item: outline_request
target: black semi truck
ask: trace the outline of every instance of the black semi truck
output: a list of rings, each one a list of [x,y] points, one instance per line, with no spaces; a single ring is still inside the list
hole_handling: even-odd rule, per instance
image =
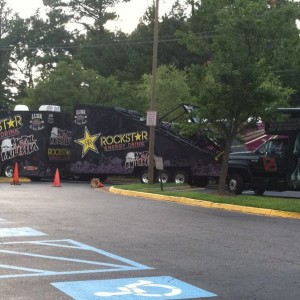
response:
[[[149,145],[149,128],[146,124],[145,118],[136,112],[115,107],[107,107],[83,105],[79,105],[74,108],[72,132],[71,157],[71,172],[76,176],[82,176],[97,177],[101,180],[105,180],[107,176],[120,175],[131,175],[138,176],[143,183],[148,183]],[[164,182],[188,182],[203,186],[207,185],[210,178],[219,177],[220,163],[215,159],[222,150],[212,141],[202,135],[189,139],[174,131],[170,123],[160,122],[155,128],[155,157],[163,161],[163,169],[159,177]],[[158,173],[156,169],[154,177],[158,178]]]
[[[254,151],[232,153],[229,160],[228,181],[228,187],[230,191],[236,194],[241,194],[246,188],[254,191],[256,195],[261,195],[268,190],[276,191],[295,190],[300,190],[300,108],[280,108],[276,111],[288,117],[282,121],[277,121],[266,123],[265,134],[278,135],[278,137],[267,141]]]
[[[54,176],[56,169],[60,170],[62,176],[69,174],[70,158],[71,133],[72,119],[71,114],[60,112],[59,106],[47,105],[41,106],[39,110],[30,111],[25,105],[17,105],[14,111],[0,111],[0,136],[1,154],[0,167],[1,175],[7,177],[12,177],[14,171],[15,163],[18,163],[19,175],[35,179],[50,177]]]

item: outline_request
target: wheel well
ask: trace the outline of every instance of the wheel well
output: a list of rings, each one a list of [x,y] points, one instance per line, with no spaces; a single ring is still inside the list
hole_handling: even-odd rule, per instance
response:
[[[250,176],[248,170],[249,169],[239,168],[231,168],[228,170],[228,174],[226,182],[228,183],[229,177],[235,174],[236,174],[240,175],[243,179],[245,183],[251,182],[250,181]]]
[[[5,170],[9,165],[12,169],[13,171],[14,169],[14,165],[15,163],[11,161],[7,161],[9,162],[5,162],[1,167],[1,175],[3,176],[7,175],[5,174]]]
[[[187,176],[186,183],[190,184],[192,179],[192,173],[190,169],[188,168],[170,168],[171,172],[171,176],[173,179],[174,181],[175,176],[180,173],[182,173],[186,175]]]

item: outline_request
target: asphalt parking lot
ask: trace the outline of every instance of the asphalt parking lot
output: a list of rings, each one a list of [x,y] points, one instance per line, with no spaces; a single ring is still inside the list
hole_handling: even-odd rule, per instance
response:
[[[0,299],[21,300],[66,300],[70,299],[81,300],[100,299],[111,300],[120,299],[141,300],[146,298],[161,299],[202,299],[208,297],[219,299],[243,299],[298,300],[300,289],[298,278],[299,272],[299,220],[259,216],[231,211],[186,205],[167,201],[154,201],[141,197],[118,195],[107,192],[107,189],[92,189],[88,182],[61,182],[61,187],[54,187],[52,181],[42,181],[15,185],[1,182],[0,215],[0,278],[1,292]],[[142,291],[142,295],[129,288],[137,285]]]

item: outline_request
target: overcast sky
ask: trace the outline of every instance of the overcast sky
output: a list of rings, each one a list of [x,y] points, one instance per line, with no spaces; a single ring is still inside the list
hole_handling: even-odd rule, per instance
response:
[[[120,17],[118,22],[116,22],[110,26],[113,31],[116,27],[120,29],[124,32],[129,33],[136,28],[136,26],[139,20],[143,15],[147,8],[153,3],[152,0],[131,0],[130,3],[120,4],[117,7],[117,12]],[[18,12],[22,18],[28,17],[33,14],[39,8],[43,7],[42,0],[7,0],[8,5],[12,8],[14,12]],[[172,4],[174,4],[175,0],[160,0],[160,15],[171,10]]]

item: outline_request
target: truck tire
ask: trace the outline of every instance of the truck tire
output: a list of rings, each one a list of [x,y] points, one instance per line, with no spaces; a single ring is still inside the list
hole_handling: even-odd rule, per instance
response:
[[[264,194],[265,190],[265,188],[255,188],[254,190],[254,194],[257,196],[262,196]]]
[[[199,177],[195,177],[194,180],[194,184],[199,187],[205,187],[207,186],[209,182],[209,178],[204,176],[197,176]]]
[[[188,183],[189,181],[189,176],[187,172],[180,170],[177,171],[176,170],[173,176],[173,179],[176,184],[181,184]]]
[[[1,175],[5,177],[12,178],[14,173],[14,167],[13,163],[8,163],[4,165],[1,172]]]
[[[144,169],[140,172],[139,179],[140,177],[140,182],[144,184],[148,184],[149,182],[148,173],[148,169]]]
[[[244,188],[244,181],[242,177],[238,174],[234,174],[229,176],[228,187],[229,192],[233,193],[237,195],[240,195],[242,192]]]
[[[169,172],[164,170],[165,171],[158,172],[156,181],[159,182],[165,183],[170,182],[170,174]]]

